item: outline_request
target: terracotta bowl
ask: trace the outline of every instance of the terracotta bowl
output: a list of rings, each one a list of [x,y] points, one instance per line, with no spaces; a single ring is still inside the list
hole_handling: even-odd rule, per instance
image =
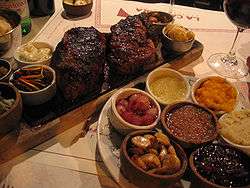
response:
[[[91,3],[84,5],[76,5],[78,6],[68,4],[63,2],[63,7],[66,13],[67,14],[75,16],[82,16],[86,15],[90,13],[93,6],[93,3]]]
[[[7,69],[8,69],[8,71],[4,76],[0,77],[0,81],[4,81],[5,82],[6,80],[7,82],[11,72],[11,65],[7,60],[1,59],[0,60],[0,68],[2,66]]]
[[[194,164],[194,157],[198,150],[196,150],[192,152],[189,159],[189,165],[191,169],[193,174],[192,183],[194,187],[205,188],[227,188],[227,187],[216,184],[208,180],[202,176],[200,174],[197,170],[197,169]],[[238,149],[234,148],[230,146],[224,146],[227,148],[231,148],[238,151],[244,155],[247,161],[248,159],[249,163],[250,165],[250,158],[245,154]],[[234,188],[250,188],[250,185],[245,185],[247,186],[235,187],[231,187]]]
[[[178,102],[168,106],[164,108],[164,109],[161,115],[161,120],[162,124],[168,135],[169,136],[184,148],[194,148],[211,142],[217,138],[218,134],[217,128],[218,124],[217,118],[215,114],[212,111],[205,107],[200,105],[189,102],[184,101],[182,102]],[[192,106],[200,108],[212,115],[212,120],[215,125],[216,129],[216,130],[213,135],[208,139],[205,140],[198,143],[198,142],[195,143],[191,141],[187,141],[182,138],[175,135],[171,132],[166,123],[166,114],[177,108],[179,108],[186,105],[192,105]]]
[[[22,99],[20,94],[17,90],[16,88],[11,85],[6,83],[0,82],[0,91],[2,96],[7,98],[11,98],[15,99],[15,101],[11,108],[9,110],[2,114],[0,114],[0,135],[4,135],[10,131],[18,127],[19,126],[19,122],[21,118],[22,112]]]
[[[175,174],[169,175],[162,175],[152,174],[145,171],[135,165],[130,158],[127,152],[129,142],[130,142],[131,137],[139,135],[143,135],[147,133],[152,133],[152,131],[146,130],[139,130],[141,131],[136,131],[131,133],[125,137],[121,146],[120,150],[121,170],[122,174],[134,184],[140,187],[154,188],[159,187],[166,187],[179,181],[184,174],[185,171],[187,167],[187,158],[185,153],[181,147],[177,144],[176,143],[171,141],[171,143],[174,147],[178,156],[182,163],[181,169],[177,172]]]

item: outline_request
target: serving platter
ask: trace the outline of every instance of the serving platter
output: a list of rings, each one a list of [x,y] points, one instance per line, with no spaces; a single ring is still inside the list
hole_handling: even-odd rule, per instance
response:
[[[124,177],[120,170],[120,147],[123,140],[124,136],[120,134],[114,129],[109,120],[109,115],[111,107],[111,99],[109,99],[104,106],[100,114],[97,125],[97,139],[98,147],[101,157],[110,173],[114,179],[120,186],[125,188],[129,187],[133,188],[137,187],[132,183]],[[183,179],[172,187],[179,188],[190,188],[196,186],[189,181],[191,177],[188,170],[184,176],[185,180]],[[195,82],[198,78],[195,77],[189,73],[183,72],[185,78],[188,82],[191,88]],[[140,80],[134,82],[130,87],[135,87],[144,90],[145,88],[145,77]],[[244,101],[240,100],[236,106],[236,110],[242,109],[246,108],[244,104]],[[160,122],[157,126],[158,129],[161,129]],[[187,154],[192,152],[190,150],[185,150]],[[223,141],[219,139],[214,142],[220,142]],[[191,95],[188,101],[192,102]]]
[[[140,77],[148,73],[150,70],[145,71],[137,75],[133,75],[129,77],[116,78],[119,82],[115,83],[112,87],[107,87],[106,81],[103,85],[102,90],[98,93],[94,93],[79,99],[73,102],[66,102],[64,101],[60,92],[47,103],[40,105],[31,107],[27,106],[24,106],[23,117],[19,128],[10,132],[6,135],[0,135],[0,165],[16,156],[21,154],[28,150],[77,125],[82,122],[84,130],[87,125],[88,119],[113,93],[117,88],[122,87]],[[199,41],[195,41],[191,50],[181,54],[168,51],[162,55],[160,51],[158,51],[160,58],[158,63],[157,61],[156,67],[163,65],[177,70],[182,68],[191,63],[200,57],[203,51],[203,46]],[[150,68],[154,69],[155,67]]]
[[[109,116],[111,104],[111,99],[109,99],[103,108],[99,117],[97,131],[97,136],[98,148],[103,161],[114,179],[122,188],[134,188],[138,187],[136,186],[124,177],[120,170],[120,146],[124,137],[116,131],[114,129],[110,123],[108,118]],[[183,180],[173,187],[177,188],[189,188],[190,186],[190,182]]]
[[[127,180],[120,171],[120,146],[124,137],[124,136],[120,134],[114,129],[109,121],[109,116],[111,105],[111,99],[109,99],[104,106],[100,114],[97,125],[97,142],[99,151],[103,161],[114,179],[121,187],[127,188],[128,187],[135,188],[138,186],[136,186]],[[182,181],[173,186],[179,188],[189,188],[190,186],[190,182],[184,180],[180,180]],[[134,87],[136,87],[143,90],[145,87],[145,83],[141,82],[134,82]],[[196,80],[196,78],[192,76],[185,76],[185,77],[190,85],[191,86]],[[159,128],[160,130],[160,128],[159,124],[157,128]],[[144,80],[140,80],[138,81],[142,81]]]
[[[68,101],[64,99],[62,92],[58,88],[56,95],[52,99],[45,103],[40,105],[29,107],[31,106],[24,106],[23,114],[23,118],[27,125],[34,127],[43,124],[45,124],[73,110],[78,107],[83,105],[90,101],[108,93],[109,92],[118,87],[121,87],[127,84],[133,80],[141,76],[157,67],[162,65],[166,63],[178,69],[184,66],[197,59],[201,56],[203,49],[203,45],[199,41],[195,41],[193,45],[192,49],[187,52],[183,53],[177,53],[172,51],[168,49],[163,48],[161,43],[158,44],[157,49],[157,60],[154,65],[147,70],[143,70],[133,75],[120,75],[112,71],[111,72],[106,62],[106,65],[104,71],[104,82],[102,85],[101,91],[98,91],[94,93],[90,93],[86,96],[79,97],[73,101]]]

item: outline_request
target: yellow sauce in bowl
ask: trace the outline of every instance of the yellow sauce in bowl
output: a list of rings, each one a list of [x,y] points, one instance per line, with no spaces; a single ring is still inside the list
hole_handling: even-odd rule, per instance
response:
[[[164,103],[168,104],[183,100],[184,100],[187,92],[187,89],[184,81],[177,77],[167,76],[158,79],[152,82],[149,87],[152,93],[156,98]]]

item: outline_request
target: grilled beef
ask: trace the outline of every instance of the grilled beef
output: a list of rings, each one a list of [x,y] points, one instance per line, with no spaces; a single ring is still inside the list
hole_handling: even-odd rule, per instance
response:
[[[111,27],[111,34],[109,44],[109,52],[108,57],[110,68],[121,74],[132,74],[136,73],[145,69],[145,67],[150,66],[156,62],[156,49],[152,40],[148,36],[147,30],[138,16],[130,16],[123,20],[119,21],[119,22]]]
[[[93,27],[86,28],[84,27],[78,27],[70,30],[65,33],[63,38],[57,46],[52,58],[52,62],[51,66],[55,69],[57,78],[57,83],[63,94],[66,100],[73,100],[80,96],[83,96],[100,90],[103,82],[103,76],[105,60],[105,46],[106,41],[104,35],[98,31]]]

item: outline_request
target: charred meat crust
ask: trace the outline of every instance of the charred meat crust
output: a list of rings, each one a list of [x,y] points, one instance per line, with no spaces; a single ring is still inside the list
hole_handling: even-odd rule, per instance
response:
[[[74,28],[66,32],[61,42],[57,46],[52,58],[52,62],[51,66],[55,69],[57,77],[57,82],[59,87],[63,93],[64,97],[68,100],[73,100],[80,96],[96,91],[100,89],[102,85],[105,59],[105,52],[106,44],[104,35],[98,31],[93,27],[86,28],[82,27],[77,27],[79,28]]]
[[[123,20],[119,21],[119,22],[111,27],[111,33],[109,45],[110,51],[108,55],[108,59],[110,67],[114,69],[118,72],[122,74],[133,74],[141,70],[146,65],[155,63],[156,59],[156,49],[152,40],[148,36],[147,30],[143,23],[138,16],[130,16]]]

